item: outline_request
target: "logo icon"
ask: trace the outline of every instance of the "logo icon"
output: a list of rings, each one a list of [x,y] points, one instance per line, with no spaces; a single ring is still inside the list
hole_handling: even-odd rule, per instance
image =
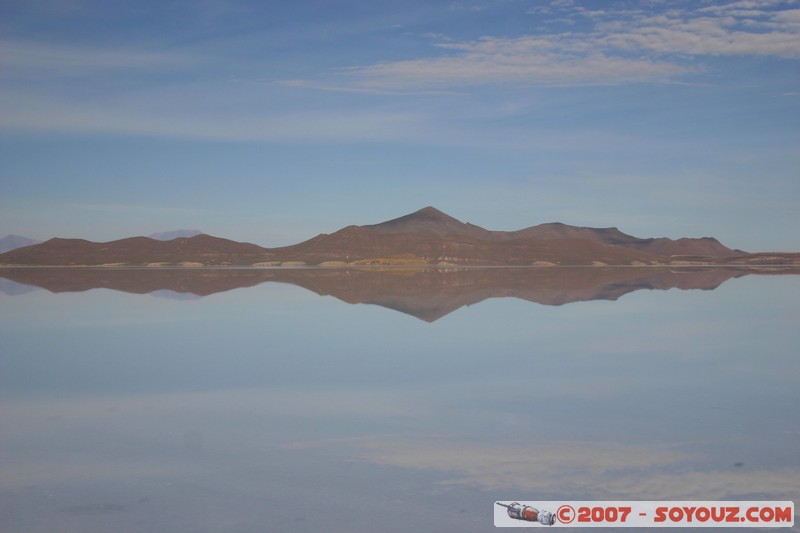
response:
[[[499,502],[494,502],[498,505],[506,508],[509,516],[514,519],[532,522],[537,522],[543,525],[552,526],[556,520],[556,516],[552,513],[548,511],[541,511],[533,507],[514,502],[510,504],[506,504]]]

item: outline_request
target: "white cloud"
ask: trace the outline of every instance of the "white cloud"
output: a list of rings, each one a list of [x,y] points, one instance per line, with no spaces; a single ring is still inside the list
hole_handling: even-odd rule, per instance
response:
[[[795,15],[785,12],[769,14],[759,11],[751,11],[749,16],[743,17],[741,12],[733,14],[725,12],[719,16],[682,17],[665,15],[639,19],[625,29],[618,25],[606,35],[598,39],[598,44],[613,49],[635,51],[649,51],[658,54],[683,54],[695,56],[712,55],[731,55],[774,56],[792,58],[800,56],[800,36]],[[768,25],[773,31],[744,31],[736,26],[748,26]]]
[[[383,63],[367,67],[352,69],[348,72],[356,79],[355,86],[387,89],[391,88],[442,87],[457,85],[507,83],[527,85],[558,85],[595,84],[665,80],[676,75],[694,71],[689,67],[647,59],[634,59],[606,54],[583,41],[556,37],[525,37],[513,39],[488,37],[476,41],[438,44],[440,48],[455,51],[455,55]]]
[[[699,12],[710,12],[715,13],[735,11],[746,10],[760,11],[767,8],[772,8],[778,6],[796,4],[796,0],[741,0],[737,1],[713,5],[698,9]]]
[[[76,90],[77,84],[30,85],[21,91],[12,81],[0,95],[0,131],[100,132],[233,140],[294,141],[414,140],[465,144],[465,134],[458,128],[442,126],[442,115],[392,107],[325,111],[279,109],[270,99],[276,87],[391,96],[453,95],[462,87],[501,85],[517,87],[603,85],[635,83],[676,83],[686,76],[704,72],[710,68],[698,61],[687,61],[685,56],[732,55],[756,55],[792,58],[800,57],[800,9],[777,9],[791,4],[770,0],[744,0],[695,10],[662,9],[657,15],[639,10],[591,12],[569,0],[542,6],[554,11],[548,20],[579,20],[572,31],[513,37],[493,36],[459,41],[439,34],[427,34],[432,43],[430,55],[329,71],[316,79],[288,79],[267,83],[231,84],[221,70],[222,56],[131,47],[103,49],[11,40],[0,41],[0,76],[9,79],[41,76],[61,80],[76,76],[93,82],[88,91]],[[155,84],[142,83],[145,89],[107,82],[113,69],[135,70],[137,74],[169,75]],[[481,132],[481,144],[513,145],[548,142],[539,134],[533,141],[503,134],[496,138]],[[458,110],[461,126],[469,111]],[[93,101],[86,94],[101,94]],[[545,9],[537,9],[547,21]]]
[[[655,15],[640,10],[590,11],[569,1],[550,6],[562,10],[557,20],[564,21],[563,12],[590,21],[592,26],[589,30],[524,36],[515,38],[488,36],[475,40],[460,41],[438,39],[434,46],[441,51],[435,56],[385,62],[344,70],[343,81],[333,85],[372,90],[404,91],[472,85],[508,84],[546,86],[663,82],[706,70],[704,66],[685,61],[685,56],[702,58],[708,56],[767,56],[787,58],[800,58],[800,9],[775,9],[792,3],[770,0],[743,1],[691,10],[671,7]],[[528,13],[546,16],[549,9],[540,6],[530,9]]]

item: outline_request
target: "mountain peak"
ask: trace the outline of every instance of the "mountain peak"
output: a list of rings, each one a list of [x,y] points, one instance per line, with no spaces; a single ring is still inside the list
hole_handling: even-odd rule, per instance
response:
[[[413,216],[436,217],[442,217],[452,219],[452,217],[432,206],[426,206],[413,213],[406,216]]]
[[[473,235],[487,231],[476,226],[468,225],[431,206],[427,206],[417,211],[379,224],[362,226],[377,233],[394,233],[421,232],[439,235]]]
[[[432,206],[427,206],[409,214],[381,223],[386,224],[393,223],[397,221],[403,221],[418,220],[432,222],[442,222],[464,224],[455,218]],[[376,224],[372,226],[377,226],[381,224]]]

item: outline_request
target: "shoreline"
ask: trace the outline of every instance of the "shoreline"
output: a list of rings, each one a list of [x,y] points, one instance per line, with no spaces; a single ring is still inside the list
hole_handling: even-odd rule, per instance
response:
[[[695,268],[710,269],[720,268],[733,269],[786,268],[800,269],[800,263],[759,263],[755,264],[727,263],[693,263],[682,262],[673,264],[668,263],[658,264],[628,264],[616,265],[612,264],[594,265],[579,264],[525,265],[464,265],[452,264],[442,265],[434,264],[360,265],[356,264],[336,265],[285,265],[265,266],[243,265],[151,265],[70,265],[0,264],[0,270],[23,269],[130,270],[183,270],[187,271],[206,270],[371,270],[455,270],[478,269],[549,269],[572,268],[599,269],[615,268],[632,269],[691,269]]]

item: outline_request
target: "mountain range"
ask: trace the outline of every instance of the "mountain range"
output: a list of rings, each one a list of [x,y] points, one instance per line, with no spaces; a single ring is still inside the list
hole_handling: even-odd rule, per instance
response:
[[[432,207],[427,207],[413,213],[378,224],[346,227],[331,234],[322,234],[295,245],[271,248],[201,234],[164,240],[147,237],[134,237],[101,243],[78,239],[57,238],[0,254],[0,266],[167,266],[188,267],[211,266],[359,266],[632,266],[735,264],[800,264],[800,254],[774,253],[751,254],[726,247],[714,238],[639,238],[628,235],[615,228],[585,228],[556,223],[542,224],[515,231],[493,231],[458,220]]]
[[[0,253],[2,253],[16,249],[29,246],[40,243],[41,241],[17,235],[6,235],[0,239]],[[195,229],[180,229],[169,231],[159,232],[148,235],[150,239],[165,241],[172,240],[176,238],[187,237],[192,237],[203,233]]]

